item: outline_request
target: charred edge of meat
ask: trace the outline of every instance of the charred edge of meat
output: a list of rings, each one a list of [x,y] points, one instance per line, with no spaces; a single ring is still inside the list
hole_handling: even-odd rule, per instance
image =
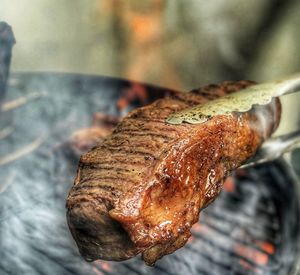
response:
[[[107,215],[107,209],[105,209],[105,204],[95,202],[87,201],[78,204],[71,208],[67,212],[67,221],[72,235],[76,242],[82,257],[87,261],[93,261],[99,259],[117,261],[121,261],[132,258],[139,252],[132,241],[130,239],[127,233],[120,224]]]

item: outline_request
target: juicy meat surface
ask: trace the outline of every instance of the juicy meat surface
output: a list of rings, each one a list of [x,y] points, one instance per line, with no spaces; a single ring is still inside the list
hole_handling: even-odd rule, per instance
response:
[[[98,259],[122,261],[141,253],[145,262],[150,265],[163,256],[173,252],[184,245],[189,238],[192,225],[198,221],[200,211],[215,199],[221,189],[223,181],[233,169],[238,167],[254,154],[263,141],[271,135],[278,125],[280,117],[280,102],[275,98],[269,105],[254,107],[250,112],[216,116],[202,124],[193,124],[170,125],[164,121],[170,114],[244,88],[254,83],[249,81],[239,82],[225,82],[219,85],[211,85],[186,93],[177,92],[166,98],[160,99],[147,106],[136,109],[127,115],[118,125],[113,132],[95,147],[81,157],[76,179],[67,199],[67,216],[69,227],[83,257],[90,261]]]

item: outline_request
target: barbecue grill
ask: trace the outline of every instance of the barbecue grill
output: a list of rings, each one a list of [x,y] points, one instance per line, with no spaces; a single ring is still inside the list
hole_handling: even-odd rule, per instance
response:
[[[0,274],[140,274],[298,274],[299,270],[300,198],[298,181],[289,165],[282,159],[245,170],[239,170],[225,182],[224,188],[219,198],[200,214],[200,221],[192,227],[193,234],[186,246],[158,261],[154,267],[147,267],[139,257],[123,262],[114,262],[96,261],[88,264],[81,257],[68,229],[65,214],[65,199],[72,184],[80,154],[70,145],[70,136],[77,130],[89,126],[94,113],[98,112],[116,116],[122,116],[132,109],[172,93],[171,90],[113,78],[85,75],[46,73],[14,73],[9,79],[6,101],[12,105],[5,113],[4,133],[1,138],[0,155]]]

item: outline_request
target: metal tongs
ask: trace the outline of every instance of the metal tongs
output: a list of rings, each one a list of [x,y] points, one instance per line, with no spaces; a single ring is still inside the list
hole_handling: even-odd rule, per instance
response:
[[[259,149],[255,155],[247,161],[244,165],[240,166],[240,168],[245,168],[272,161],[280,157],[285,153],[286,153],[290,151],[299,143],[300,143],[300,130],[297,130],[297,131],[277,137],[269,139],[263,143],[263,144]]]
[[[251,86],[239,92],[228,95],[209,102],[205,104],[192,107],[176,113],[167,118],[166,122],[172,124],[180,124],[184,123],[199,124],[205,122],[214,116],[219,115],[229,115],[235,112],[245,112],[250,110],[255,105],[265,105],[271,102],[272,98],[281,96],[297,92],[300,92],[300,74],[298,74],[278,81],[260,84]],[[285,135],[269,139],[263,143],[263,144],[256,154],[244,164],[241,168],[244,168],[271,161],[281,156],[285,153],[293,149],[296,144],[300,142],[300,130],[286,134]]]

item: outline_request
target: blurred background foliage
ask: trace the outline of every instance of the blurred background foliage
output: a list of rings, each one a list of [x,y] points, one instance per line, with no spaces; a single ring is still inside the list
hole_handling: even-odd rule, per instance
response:
[[[40,71],[73,72],[121,77],[155,84],[181,90],[189,90],[208,83],[215,83],[225,80],[248,79],[264,81],[280,77],[300,70],[300,0],[253,0],[249,1],[231,0],[126,0],[74,0],[70,1],[50,0],[22,0],[0,0],[0,20],[8,22],[13,28],[17,40],[12,65],[12,71]],[[284,100],[289,107],[281,126],[282,132],[297,127],[299,115],[299,96],[294,95]]]

